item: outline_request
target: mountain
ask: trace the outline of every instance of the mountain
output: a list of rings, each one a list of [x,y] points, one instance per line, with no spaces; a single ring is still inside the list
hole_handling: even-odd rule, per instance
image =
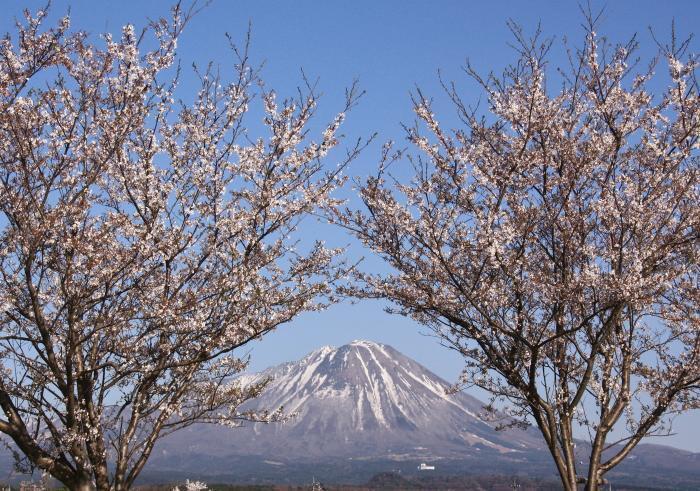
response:
[[[243,384],[269,377],[273,379],[262,395],[247,407],[273,409],[283,406],[285,413],[295,415],[280,424],[248,424],[236,429],[207,425],[194,425],[165,437],[157,445],[139,479],[140,483],[171,483],[188,479],[217,483],[262,484],[309,484],[314,476],[326,483],[362,484],[363,489],[504,489],[478,484],[477,476],[518,476],[515,481],[542,480],[537,489],[552,488],[547,482],[558,480],[550,455],[536,429],[496,431],[499,423],[482,418],[484,403],[465,393],[448,394],[449,384],[418,363],[386,345],[365,341],[356,341],[338,348],[322,347],[298,361],[283,364],[256,374],[242,375]],[[616,489],[655,489],[700,490],[700,454],[664,446],[640,444],[623,463],[607,476]],[[0,448],[0,474],[11,476],[11,456]],[[580,460],[584,460],[588,443],[579,442]],[[424,471],[417,469],[422,462],[434,466],[436,470]]]
[[[417,363],[389,346],[366,341],[356,341],[339,348],[322,347],[296,362],[284,364],[254,375],[244,376],[245,383],[265,377],[272,377],[272,382],[254,405],[258,408],[276,408],[283,405],[285,412],[295,414],[290,420],[280,424],[253,424],[223,433],[219,428],[195,428],[196,433],[205,432],[212,437],[204,440],[196,451],[218,451],[236,454],[256,454],[279,458],[315,459],[328,456],[361,458],[385,456],[397,458],[401,455],[414,455],[420,457],[453,457],[488,449],[502,454],[519,453],[543,447],[538,435],[520,430],[495,431],[496,423],[484,421],[479,415],[483,410],[483,402],[464,393],[447,395],[449,384]],[[185,432],[179,438],[191,440]]]
[[[484,403],[465,393],[448,394],[449,384],[426,368],[387,345],[366,341],[356,341],[338,348],[322,347],[296,362],[285,363],[257,374],[243,375],[242,380],[245,384],[268,376],[273,380],[251,408],[275,409],[283,405],[285,413],[294,415],[283,423],[273,424],[252,423],[236,429],[197,425],[168,436],[158,447],[149,465],[155,468],[169,467],[181,469],[192,462],[210,467],[213,473],[226,458],[238,459],[256,456],[262,461],[281,463],[311,464],[331,460],[364,462],[384,460],[391,462],[413,462],[471,458],[477,461],[511,463],[524,462],[534,452],[539,455],[545,450],[537,431],[514,429],[497,431],[498,421],[487,421],[482,416]]]
[[[356,341],[338,348],[322,347],[296,362],[285,363],[257,374],[244,375],[240,381],[247,384],[268,376],[272,380],[261,397],[247,408],[275,409],[283,405],[285,413],[295,415],[283,423],[273,424],[250,423],[236,429],[196,425],[170,435],[158,444],[143,474],[143,479],[161,482],[185,477],[201,478],[210,482],[285,483],[310,482],[312,475],[328,482],[361,483],[382,472],[399,472],[405,476],[425,474],[416,468],[423,462],[434,465],[440,474],[518,474],[556,479],[554,467],[537,429],[496,431],[497,423],[482,418],[484,403],[465,393],[448,394],[449,384],[421,365],[387,345],[364,341]],[[641,445],[611,477],[613,482],[685,489],[700,489],[700,455],[656,445]]]

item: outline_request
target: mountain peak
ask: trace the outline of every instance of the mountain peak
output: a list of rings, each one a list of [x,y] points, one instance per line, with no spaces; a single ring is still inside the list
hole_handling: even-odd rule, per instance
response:
[[[491,423],[480,418],[484,403],[464,393],[448,394],[449,384],[415,361],[387,345],[365,340],[357,340],[337,348],[326,346],[319,348],[298,361],[286,363],[257,374],[241,376],[241,383],[247,384],[264,377],[272,379],[261,396],[245,404],[242,410],[274,410],[280,407],[291,417],[281,424],[250,423],[231,431],[201,425],[192,430],[175,433],[169,437],[170,448],[178,447],[208,455],[264,456],[268,460],[278,462],[301,460],[311,462],[328,459],[358,460],[378,458],[391,460],[453,458],[475,455],[507,456],[518,459],[534,448],[544,448],[538,435],[520,430],[498,432]]]
[[[289,476],[293,471],[307,476],[329,462],[353,476],[374,472],[379,468],[415,470],[417,462],[437,462],[441,469],[447,469],[451,460],[480,470],[513,469],[514,464],[530,471],[533,465],[547,465],[545,472],[553,472],[546,448],[538,431],[512,429],[497,432],[494,425],[480,417],[484,403],[464,393],[447,394],[449,384],[416,362],[388,345],[362,340],[357,340],[340,347],[324,346],[295,362],[286,363],[257,374],[243,375],[241,383],[246,384],[262,377],[271,377],[272,381],[259,398],[248,403],[242,409],[276,409],[281,406],[290,419],[278,424],[245,423],[243,427],[234,429],[200,425],[194,425],[168,436],[161,442],[150,465],[164,465],[181,472],[186,469],[202,473],[212,469],[250,473],[252,482],[259,484],[261,475]],[[697,468],[697,458],[690,468]]]
[[[347,344],[346,346],[357,346],[373,348],[379,348],[385,346],[380,343],[374,342],[375,341],[356,339]]]
[[[325,345],[309,353],[296,363],[300,363],[304,360],[306,360],[319,357],[323,357],[337,350],[336,346],[329,345]],[[295,363],[294,361],[290,363]]]
[[[319,456],[338,456],[385,455],[398,450],[414,452],[419,441],[423,452],[460,454],[474,446],[483,446],[499,453],[519,452],[524,448],[539,445],[539,441],[528,432],[512,432],[507,435],[495,431],[493,425],[480,417],[484,403],[464,393],[448,394],[449,384],[418,363],[388,345],[359,339],[339,347],[323,346],[296,362],[290,362],[244,378],[245,383],[263,375],[272,379],[264,394],[245,409],[275,409],[282,406],[285,412],[296,415],[282,425],[253,424],[244,432],[238,431],[235,439],[244,441],[243,447],[283,458],[293,449],[298,455]]]

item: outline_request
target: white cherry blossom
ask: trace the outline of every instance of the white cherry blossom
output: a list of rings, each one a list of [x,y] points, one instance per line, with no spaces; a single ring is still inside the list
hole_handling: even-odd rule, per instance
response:
[[[466,365],[460,386],[477,386],[510,403],[511,414],[540,429],[558,469],[564,488],[573,491],[582,480],[589,489],[597,489],[605,474],[622,461],[644,436],[667,433],[667,416],[700,406],[700,154],[700,100],[696,78],[697,59],[686,52],[687,43],[674,43],[664,50],[671,74],[667,90],[655,95],[648,91],[653,72],[633,74],[635,40],[619,48],[602,43],[590,27],[583,47],[574,56],[573,68],[560,74],[565,83],[548,84],[547,41],[525,38],[517,26],[512,26],[521,58],[500,77],[480,75],[468,67],[468,71],[485,91],[488,115],[476,114],[449,85],[447,91],[466,127],[449,132],[439,123],[428,98],[418,91],[413,104],[419,123],[406,129],[418,156],[385,149],[379,173],[360,185],[365,210],[347,210],[334,218],[386,261],[389,271],[358,274],[359,286],[350,291],[358,297],[385,298],[393,302],[393,311],[433,328],[443,344],[463,355]],[[576,424],[590,437],[590,453],[583,469],[574,452]],[[403,169],[391,172],[408,160],[416,175],[406,184]]]
[[[332,301],[333,284],[346,273],[337,249],[299,243],[298,223],[305,215],[338,205],[332,191],[344,182],[340,172],[360,148],[354,147],[326,171],[323,158],[338,144],[338,126],[358,95],[353,86],[339,116],[330,121],[315,141],[307,129],[317,104],[316,93],[300,91],[298,99],[275,103],[272,91],[263,95],[268,135],[256,140],[246,132],[244,120],[260,84],[244,49],[234,49],[239,58],[230,83],[214,72],[198,73],[200,85],[191,104],[178,101],[175,41],[192,13],[175,7],[172,20],[155,20],[143,35],[133,25],[124,26],[119,40],[107,34],[96,44],[85,33],[70,33],[68,17],[52,28],[43,27],[44,12],[26,16],[16,36],[0,40],[0,352],[0,429],[32,463],[73,489],[128,490],[146,462],[158,438],[194,423],[238,425],[244,420],[275,421],[281,412],[241,412],[238,406],[259,394],[267,382],[243,386],[235,378],[248,364],[241,347],[305,312],[322,309]]]

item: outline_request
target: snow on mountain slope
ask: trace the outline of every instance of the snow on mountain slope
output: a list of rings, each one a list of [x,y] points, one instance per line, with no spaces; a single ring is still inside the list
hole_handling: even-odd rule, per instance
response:
[[[160,448],[167,453],[193,452],[215,455],[262,455],[270,458],[309,459],[324,457],[368,458],[381,456],[401,459],[411,456],[457,457],[481,452],[516,455],[543,446],[535,432],[518,430],[495,431],[494,424],[481,420],[482,402],[464,393],[447,395],[448,384],[419,364],[389,346],[366,341],[356,341],[338,348],[322,347],[296,362],[286,363],[257,374],[243,375],[242,380],[246,382],[269,376],[273,379],[264,394],[249,407],[275,409],[282,405],[286,413],[295,413],[294,417],[281,424],[250,424],[238,429],[228,429],[198,425],[170,436]]]

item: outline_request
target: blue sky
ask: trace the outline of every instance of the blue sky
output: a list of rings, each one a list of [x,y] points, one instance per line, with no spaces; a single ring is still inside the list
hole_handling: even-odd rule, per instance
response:
[[[212,61],[224,70],[233,62],[224,34],[229,32],[235,40],[243,40],[249,21],[252,25],[252,61],[265,64],[262,74],[268,88],[275,88],[279,95],[292,95],[301,81],[300,68],[311,78],[318,77],[322,96],[318,122],[326,121],[342,106],[343,90],[357,77],[367,94],[348,117],[344,130],[349,140],[378,131],[378,144],[367,149],[353,165],[349,174],[362,176],[375,170],[381,142],[391,139],[401,143],[404,135],[400,124],[413,122],[409,93],[417,86],[436,99],[435,111],[447,126],[456,125],[455,115],[440,88],[437,74],[440,69],[445,79],[455,81],[465,100],[476,102],[481,94],[460,70],[467,58],[481,72],[497,71],[515,58],[515,53],[507,44],[512,38],[505,24],[509,18],[521,24],[527,32],[532,32],[540,20],[545,35],[556,37],[550,59],[553,66],[565,65],[562,38],[577,46],[584,35],[579,7],[575,1],[418,1],[414,0],[290,1],[216,0],[193,19],[178,43],[183,68]],[[322,313],[305,316],[271,334],[251,348],[253,370],[300,357],[321,345],[341,345],[354,339],[369,339],[390,344],[452,382],[461,372],[461,358],[442,347],[424,330],[407,319],[387,315],[380,302],[365,302],[357,305],[339,304]],[[647,28],[652,27],[660,39],[668,40],[672,18],[680,35],[690,34],[700,19],[700,1],[674,1],[627,0],[607,2],[592,1],[593,10],[605,7],[598,31],[616,41],[625,41],[635,32],[639,33],[640,55],[645,61],[655,54],[655,44]],[[96,34],[107,31],[117,33],[125,22],[143,26],[146,19],[167,15],[170,1],[149,1],[53,0],[52,17],[64,14],[70,6],[73,26]],[[678,418],[675,427],[678,434],[660,442],[700,452],[700,411]],[[0,20],[0,33],[12,30],[14,20],[25,6],[34,9],[45,6],[45,1],[5,2]],[[351,239],[336,231],[310,222],[307,233],[327,238],[331,244],[347,244]],[[188,93],[187,77],[181,87],[181,95]],[[351,254],[358,256],[364,253],[353,244]]]

